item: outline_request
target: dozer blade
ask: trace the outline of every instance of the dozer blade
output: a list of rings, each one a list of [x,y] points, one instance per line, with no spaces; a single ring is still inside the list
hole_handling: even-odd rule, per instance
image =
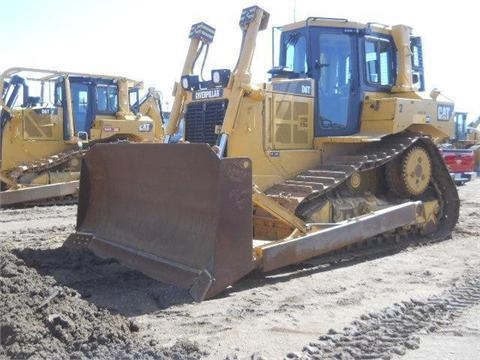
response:
[[[244,158],[231,158],[219,159],[207,144],[96,144],[83,158],[82,163],[76,233],[69,236],[64,245],[74,247],[87,247],[99,256],[117,259],[126,265],[156,279],[188,289],[193,298],[198,301],[214,296],[251,271],[254,266],[252,256],[252,172],[250,159]]]

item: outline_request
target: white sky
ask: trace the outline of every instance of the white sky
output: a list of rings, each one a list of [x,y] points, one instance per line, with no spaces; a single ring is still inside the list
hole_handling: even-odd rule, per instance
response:
[[[174,81],[178,81],[188,46],[188,35],[191,24],[202,21],[216,28],[215,40],[209,51],[208,68],[232,68],[235,64],[240,44],[241,33],[237,24],[242,8],[257,4],[270,13],[269,28],[259,35],[252,71],[256,81],[263,81],[271,64],[271,26],[277,26],[304,19],[309,16],[336,17],[362,22],[377,22],[390,25],[405,24],[414,28],[414,34],[423,37],[427,92],[436,87],[456,102],[456,111],[469,111],[469,121],[480,116],[480,98],[477,87],[480,82],[480,53],[477,5],[472,0],[440,1],[403,0],[399,1],[375,0],[363,1],[279,0],[237,1],[199,0],[195,1],[123,0],[0,0],[2,17],[0,37],[1,52],[0,69],[19,66],[122,75],[145,81],[146,86],[154,86],[163,92],[165,100],[169,100]]]

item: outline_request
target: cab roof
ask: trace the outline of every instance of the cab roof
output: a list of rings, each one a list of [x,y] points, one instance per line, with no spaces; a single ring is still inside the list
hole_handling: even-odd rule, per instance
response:
[[[346,28],[362,30],[369,30],[373,32],[386,34],[387,35],[391,34],[392,29],[391,26],[378,23],[362,23],[349,21],[348,19],[340,18],[311,17],[310,17],[307,19],[293,23],[278,27],[282,31],[288,31],[305,28],[310,26],[319,27]]]

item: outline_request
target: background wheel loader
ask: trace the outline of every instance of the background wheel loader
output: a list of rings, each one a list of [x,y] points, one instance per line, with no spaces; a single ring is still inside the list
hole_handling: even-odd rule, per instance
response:
[[[93,143],[126,140],[137,142],[161,142],[163,138],[163,124],[159,94],[152,89],[141,99],[139,92],[143,84],[137,81],[115,76],[97,75],[24,68],[12,68],[5,71],[0,77],[1,110],[0,119],[0,181],[1,185],[0,206],[9,205],[69,195],[77,192],[81,153]]]
[[[272,81],[255,86],[251,84],[250,69],[257,33],[267,27],[269,14],[256,6],[243,10],[240,21],[243,39],[237,64],[233,71],[226,69],[212,70],[210,80],[193,74],[194,63],[213,40],[214,29],[203,23],[192,26],[190,44],[165,137],[174,133],[181,117],[185,119],[185,144],[98,144],[83,158],[76,232],[67,239],[65,246],[88,247],[101,257],[112,257],[157,279],[188,288],[194,299],[200,300],[214,296],[254,269],[266,272],[360,242],[374,236],[393,238],[403,236],[441,239],[449,236],[458,219],[459,201],[456,188],[434,142],[453,135],[453,104],[435,93],[429,98],[418,91],[424,88],[421,38],[412,36],[410,27],[355,23],[344,19],[311,18],[282,27],[278,47],[278,65],[270,71]],[[114,161],[120,155],[123,162]]]

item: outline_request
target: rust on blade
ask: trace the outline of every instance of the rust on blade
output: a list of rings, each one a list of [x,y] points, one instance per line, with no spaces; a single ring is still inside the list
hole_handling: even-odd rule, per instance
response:
[[[194,299],[199,300],[214,296],[252,270],[252,207],[251,198],[252,180],[250,159],[236,158],[219,159],[207,144],[97,144],[83,158],[77,221],[77,234],[70,237],[65,246],[72,246],[79,237],[91,237],[84,245],[100,256],[113,258],[156,279],[189,289]]]

